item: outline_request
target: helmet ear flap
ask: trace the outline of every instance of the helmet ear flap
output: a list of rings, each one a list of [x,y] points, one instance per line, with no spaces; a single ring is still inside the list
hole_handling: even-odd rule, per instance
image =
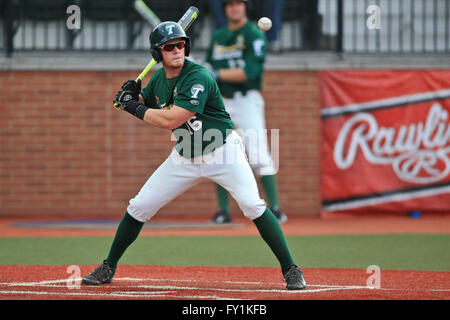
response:
[[[185,40],[185,56],[189,56],[190,50],[190,40],[191,39],[187,38]]]
[[[162,55],[159,49],[155,48],[151,48],[151,50],[150,48],[151,54],[153,58],[157,63],[161,62],[162,58]]]

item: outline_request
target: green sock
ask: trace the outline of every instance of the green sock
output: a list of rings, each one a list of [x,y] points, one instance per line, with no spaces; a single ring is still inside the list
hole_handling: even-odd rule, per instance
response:
[[[272,208],[277,207],[279,207],[278,194],[276,179],[276,175],[267,175],[263,176],[260,176],[260,179],[270,207]]]
[[[218,199],[219,208],[224,211],[229,212],[229,206],[228,195],[228,191],[224,188],[218,184],[216,184],[217,199]]]
[[[254,220],[253,221],[257,228],[264,241],[268,244],[270,248],[275,255],[279,262],[281,266],[283,273],[292,265],[295,264],[291,255],[288,248],[287,243],[282,230],[279,223],[273,213],[267,208],[263,214],[263,215]]]
[[[135,241],[141,230],[144,224],[143,222],[138,221],[126,212],[118,226],[115,237],[111,246],[107,259],[110,264],[115,268],[119,260],[125,251],[131,243]]]

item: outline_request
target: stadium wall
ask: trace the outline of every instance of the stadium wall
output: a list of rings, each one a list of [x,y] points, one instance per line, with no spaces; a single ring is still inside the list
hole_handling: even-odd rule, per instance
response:
[[[135,78],[137,71],[78,70],[6,70],[0,72],[0,215],[101,215],[109,216],[122,215],[130,198],[134,196],[150,175],[167,156],[173,144],[170,133],[164,130],[151,127],[124,112],[112,109],[112,98],[124,80]],[[320,117],[318,70],[268,70],[265,75],[263,94],[266,100],[266,120],[268,129],[279,129],[279,168],[278,181],[282,208],[289,215],[320,215],[319,173],[320,153]],[[217,207],[213,183],[207,182],[193,188],[159,211],[159,215],[177,215],[182,214],[211,216]],[[237,204],[232,200],[232,215],[241,215]]]

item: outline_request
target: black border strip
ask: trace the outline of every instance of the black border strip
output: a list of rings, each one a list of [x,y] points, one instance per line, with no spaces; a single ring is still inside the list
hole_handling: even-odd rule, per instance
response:
[[[361,107],[361,109],[355,110],[344,110],[343,111],[330,114],[323,114],[324,110],[329,110],[330,108],[326,108],[321,111],[321,118],[324,119],[328,118],[341,116],[354,113],[385,109],[390,108],[397,107],[401,107],[413,104],[436,100],[445,100],[450,98],[450,92],[445,94],[438,94],[431,96],[427,96],[419,98],[412,98],[411,100],[411,96],[404,96],[405,101],[400,101],[388,103],[383,103],[382,101],[378,104],[368,107]],[[363,103],[357,103],[354,105],[363,105],[371,102],[365,102]],[[446,89],[438,91],[433,91],[435,92],[446,91]],[[343,109],[347,106],[342,106]],[[421,95],[419,93],[415,95]],[[427,93],[422,93],[425,95]],[[383,100],[390,99],[388,98]],[[433,92],[429,92],[430,94]],[[333,108],[337,107],[332,107]]]
[[[330,200],[326,199],[322,200],[322,210],[329,210],[326,208],[333,205],[337,205],[348,204],[355,201],[372,199],[383,198],[394,195],[406,194],[421,191],[437,189],[450,186],[450,181],[446,182],[424,186],[414,187],[409,187],[401,189],[387,191],[385,192],[376,193],[365,195],[352,196],[352,197],[337,199]],[[334,211],[342,211],[340,210],[331,210]],[[360,207],[368,206],[364,205]]]

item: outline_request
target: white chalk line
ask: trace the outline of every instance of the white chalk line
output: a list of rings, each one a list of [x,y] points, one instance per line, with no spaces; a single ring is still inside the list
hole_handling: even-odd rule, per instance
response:
[[[430,291],[439,291],[446,292],[450,292],[450,289],[430,289]]]
[[[99,296],[107,298],[108,297],[116,297],[139,298],[152,298],[157,297],[166,298],[193,299],[203,299],[226,300],[244,300],[239,298],[225,298],[213,295],[200,296],[200,295],[187,296],[169,295],[163,293],[168,293],[171,291],[158,293],[150,292],[141,292],[138,294],[130,294],[124,291],[124,292],[100,293],[71,292],[59,293],[54,292],[32,291],[25,291],[13,290],[7,291],[1,290],[0,294],[15,294],[38,295],[52,295],[79,296]]]
[[[278,293],[291,295],[296,294],[317,293],[321,292],[345,290],[391,290],[410,291],[406,289],[374,288],[366,286],[344,285],[326,285],[312,284],[306,286],[309,288],[313,287],[318,289],[308,289],[296,291],[276,289],[258,289],[216,288],[208,288],[193,286],[161,285],[136,285],[128,286],[128,288],[135,288],[161,290],[167,291],[115,291],[107,293],[79,292],[72,291],[68,292],[25,291],[17,290],[0,290],[0,294],[17,294],[40,295],[92,296],[113,297],[127,297],[131,298],[146,297],[152,298],[156,297],[173,298],[208,299],[223,299],[227,300],[235,298],[222,297],[215,295],[199,296],[201,295],[183,296],[172,295],[178,290],[195,291],[201,290],[206,291],[230,292],[243,293],[241,292],[261,293]],[[144,278],[135,278],[123,277],[121,278],[115,278],[114,281],[124,281],[143,282],[147,281],[170,282],[214,282],[232,284],[271,285],[278,285],[281,283],[248,282],[236,281],[231,281],[187,279],[166,279]],[[0,285],[12,287],[52,287],[67,288],[68,279],[58,279],[56,280],[47,280],[35,282],[1,282]],[[70,284],[81,283],[81,278],[70,279]],[[84,287],[83,285],[83,289],[94,290],[99,287],[95,286]],[[121,286],[108,285],[108,289],[119,288],[124,288]],[[427,291],[450,291],[446,289],[428,289]],[[241,300],[241,297],[236,299]]]
[[[320,292],[340,290],[359,290],[363,288],[356,286],[351,286],[330,288],[314,289],[297,290],[275,289],[245,289],[223,288],[214,288],[192,287],[175,286],[163,285],[141,285],[137,287],[145,289],[164,289],[168,290],[172,289],[183,290],[202,290],[209,291],[232,292],[239,292],[262,293],[271,293],[294,294],[302,294],[307,293]],[[366,289],[368,287],[363,287]]]
[[[143,292],[139,294],[124,292],[113,292],[105,294],[106,293],[97,293],[75,292],[69,292],[59,293],[55,292],[35,291],[30,291],[10,290],[6,291],[1,289],[0,294],[17,294],[40,295],[56,295],[79,296],[105,296],[128,297],[141,297],[146,296],[159,297],[157,296],[163,297],[167,295],[165,294],[172,292],[176,292],[174,291],[152,292]]]
[[[280,285],[281,282],[254,282],[232,281],[213,280],[183,279],[172,279],[150,278],[138,278],[123,277],[119,278],[114,278],[113,281],[126,281],[143,282],[147,281],[162,282],[209,282],[216,283],[239,284],[264,285]],[[66,279],[48,280],[41,281],[35,282],[0,282],[0,285],[17,286],[51,286],[55,284],[63,283],[66,284],[69,280],[71,283],[79,281],[80,282],[83,278],[71,278],[70,280]],[[308,284],[308,286],[317,287],[332,287],[330,288],[337,287],[335,288],[348,287],[345,285],[320,285]],[[357,286],[351,285],[351,287],[358,287],[362,289],[369,288],[366,286]],[[110,284],[109,287],[113,287]]]
[[[199,290],[206,291],[230,292],[237,293],[243,292],[262,293],[302,294],[309,293],[342,290],[354,290],[367,289],[367,287],[355,286],[343,286],[309,285],[309,287],[322,287],[319,289],[309,289],[298,291],[292,291],[276,289],[259,289],[207,288],[192,286],[160,285],[133,285],[128,288],[135,288],[159,290],[170,290],[168,291],[116,291],[108,293],[76,292],[55,292],[37,291],[1,290],[0,294],[18,294],[39,295],[88,296],[117,297],[127,297],[131,298],[146,297],[153,298],[157,297],[174,298],[203,299],[222,299],[229,300],[233,299],[242,300],[241,298],[222,297],[215,295],[199,296],[201,295],[186,295],[180,296],[171,294],[178,292],[175,290],[197,291]],[[62,288],[67,287],[68,279],[58,279],[56,280],[47,280],[35,282],[4,282],[0,283],[2,285],[17,287],[57,287]],[[123,278],[115,278],[114,281],[124,281],[143,282],[147,281],[170,282],[202,282],[201,280],[195,279],[191,280],[183,279],[178,280],[174,279],[134,278],[125,277]],[[209,282],[215,282],[231,284],[271,285],[268,283],[256,282],[228,281],[212,280]],[[70,279],[71,284],[80,282],[82,278]],[[114,286],[108,285],[108,288],[118,288],[121,286]],[[95,286],[88,288],[95,289]],[[278,285],[280,283],[271,283]]]

